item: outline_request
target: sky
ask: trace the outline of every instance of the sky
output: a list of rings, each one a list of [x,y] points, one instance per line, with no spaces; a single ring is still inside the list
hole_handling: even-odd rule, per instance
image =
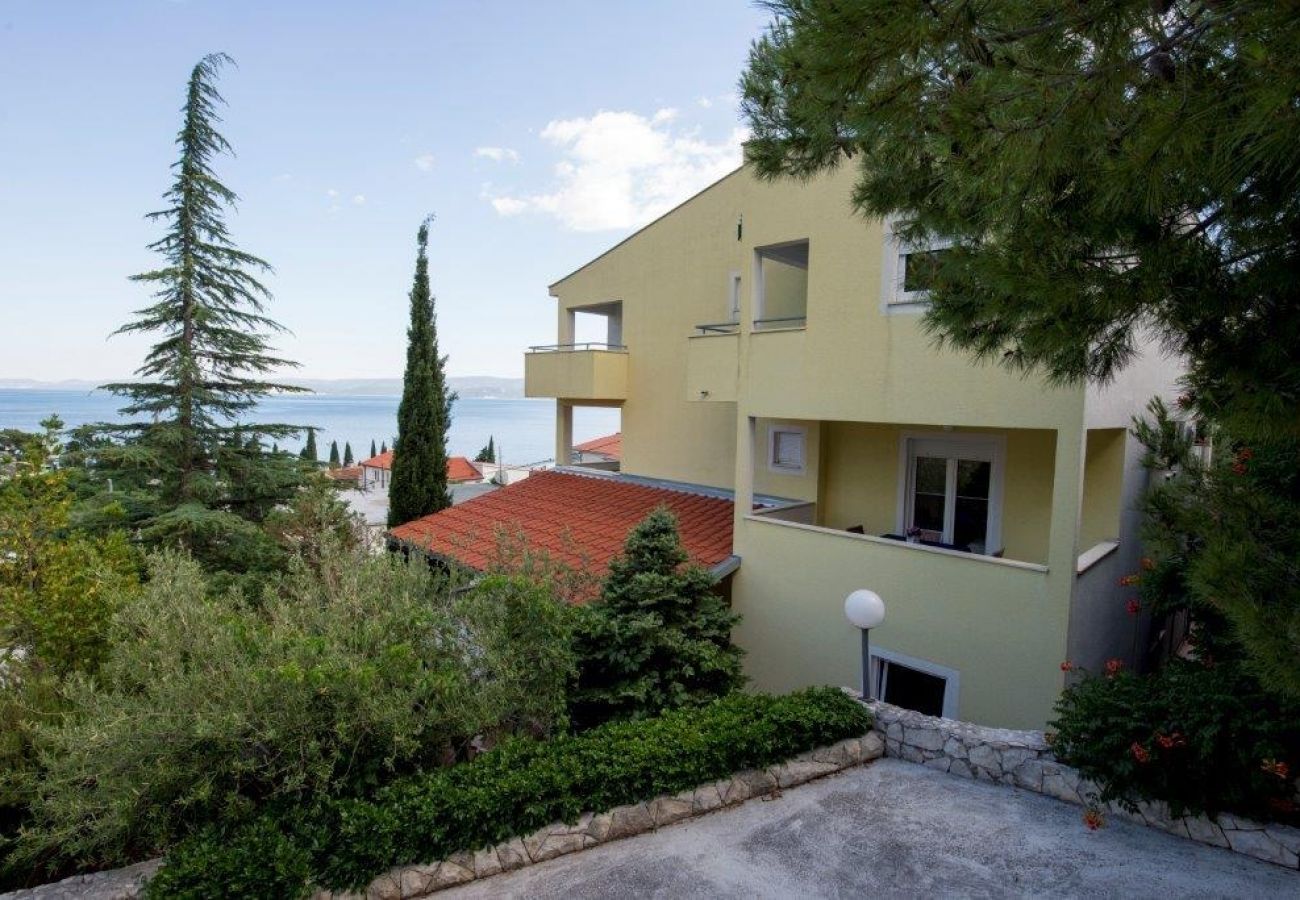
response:
[[[546,286],[740,164],[743,136],[735,91],[750,45],[769,19],[751,0],[549,0],[545,2],[142,0],[0,0],[0,378],[108,379],[126,376],[138,366],[150,339],[108,335],[148,301],[147,291],[126,278],[159,262],[146,248],[160,228],[144,220],[169,184],[186,78],[203,54],[224,50],[239,64],[223,71],[218,86],[228,103],[220,127],[237,155],[216,160],[217,174],[241,199],[226,221],[237,244],[273,264],[271,315],[292,331],[276,342],[305,378],[397,377],[401,375],[417,227],[431,212],[430,265],[441,343],[451,375],[521,376],[525,346],[555,341],[555,307]]]

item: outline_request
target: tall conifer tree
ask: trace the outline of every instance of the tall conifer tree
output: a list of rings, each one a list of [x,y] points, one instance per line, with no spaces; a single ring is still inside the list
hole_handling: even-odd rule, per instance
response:
[[[370,459],[377,455],[377,451],[375,441],[372,439],[370,446]]]
[[[332,468],[338,468],[340,464],[340,454],[336,439],[331,441],[328,465]]]
[[[418,229],[416,270],[410,297],[410,320],[403,393],[398,412],[398,435],[395,443],[389,499],[388,525],[394,526],[449,507],[452,500],[447,481],[446,431],[449,425],[454,395],[448,393],[445,380],[445,359],[438,352],[434,299],[430,291],[427,254],[429,218]]]
[[[127,423],[110,428],[126,440],[102,455],[99,465],[114,481],[149,498],[137,508],[146,509],[143,534],[147,540],[185,545],[203,558],[205,549],[218,548],[226,563],[240,552],[232,547],[249,534],[249,521],[257,521],[294,492],[302,478],[299,466],[266,451],[262,438],[285,437],[301,430],[284,424],[249,424],[243,421],[264,396],[303,389],[271,380],[272,371],[298,365],[274,354],[269,337],[285,330],[265,314],[270,295],[257,277],[270,269],[265,261],[236,247],[223,218],[238,196],[219,180],[213,168],[214,158],[232,149],[217,129],[222,98],[214,84],[221,67],[233,61],[223,53],[207,55],[194,67],[189,78],[172,184],[164,195],[165,206],[146,217],[165,226],[165,234],[148,247],[163,257],[163,266],[131,278],[152,288],[154,301],[115,333],[159,336],[136,374],[140,380],[104,386],[128,401],[121,411]]]
[[[343,466],[351,466],[355,462],[350,442],[345,442],[345,445],[343,457]]]
[[[318,462],[319,457],[315,433],[315,428],[307,428],[307,436],[305,444],[300,453],[302,459],[314,464]]]

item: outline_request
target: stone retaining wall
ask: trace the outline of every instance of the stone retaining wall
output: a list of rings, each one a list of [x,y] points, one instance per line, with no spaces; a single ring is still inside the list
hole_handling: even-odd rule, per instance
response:
[[[1082,806],[1096,806],[1108,814],[1195,841],[1216,846],[1293,869],[1300,868],[1300,829],[1278,824],[1264,824],[1225,813],[1213,820],[1205,816],[1173,817],[1164,802],[1140,802],[1135,813],[1115,803],[1098,804],[1099,788],[1076,770],[1056,760],[1042,732],[987,728],[960,721],[928,716],[878,701],[864,703],[873,713],[875,730],[884,738],[886,755],[935,768],[953,775],[1022,788]],[[845,692],[857,698],[857,691],[846,688]]]
[[[362,892],[315,891],[312,900],[411,900],[448,888],[645,832],[774,793],[884,756],[884,739],[872,730],[863,736],[804,753],[785,762],[762,769],[741,771],[728,778],[673,795],[667,795],[600,813],[586,813],[573,824],[556,822],[524,837],[517,837],[478,852],[457,854],[448,859],[428,864],[397,866],[377,878]],[[133,900],[140,895],[145,879],[157,869],[158,859],[132,867],[70,878],[64,881],[0,896],[0,900]]]

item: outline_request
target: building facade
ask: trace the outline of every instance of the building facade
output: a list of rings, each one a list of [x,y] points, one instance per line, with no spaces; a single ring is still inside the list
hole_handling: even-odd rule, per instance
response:
[[[859,683],[859,635],[843,616],[844,597],[855,588],[871,588],[885,599],[888,614],[873,636],[875,675],[888,700],[983,723],[1015,727],[1042,727],[1063,684],[1062,660],[1095,669],[1114,656],[1134,661],[1141,624],[1127,613],[1119,579],[1138,565],[1136,500],[1146,485],[1138,446],[1126,429],[1152,395],[1171,396],[1180,366],[1150,346],[1109,386],[1057,387],[938,347],[923,327],[925,261],[942,246],[901,247],[886,224],[857,217],[849,205],[854,172],[846,167],[808,182],[757,180],[748,168],[739,169],[550,287],[558,305],[557,344],[533,349],[526,356],[526,394],[557,403],[556,459],[571,458],[573,409],[587,404],[622,408],[622,472],[734,491],[734,553],[742,560],[730,586],[733,605],[743,618],[734,638],[745,648],[753,687],[781,691],[816,683]],[[577,314],[605,316],[608,340],[601,344],[574,344]],[[755,494],[787,498],[781,507],[755,511]]]

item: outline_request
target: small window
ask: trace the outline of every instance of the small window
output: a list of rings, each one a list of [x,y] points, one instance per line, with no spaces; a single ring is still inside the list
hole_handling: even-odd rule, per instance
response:
[[[902,291],[905,296],[926,295],[933,287],[935,274],[947,249],[940,249],[901,253],[901,267],[903,271]]]
[[[876,658],[877,696],[886,703],[919,712],[925,715],[940,717],[944,715],[944,704],[947,686],[945,678],[884,659]]]
[[[739,273],[731,273],[729,281],[729,298],[728,317],[727,321],[730,323],[739,323],[741,312],[741,277]]]
[[[772,428],[770,432],[769,449],[769,466],[771,470],[791,474],[802,474],[805,467],[805,435],[802,429],[786,428]]]

